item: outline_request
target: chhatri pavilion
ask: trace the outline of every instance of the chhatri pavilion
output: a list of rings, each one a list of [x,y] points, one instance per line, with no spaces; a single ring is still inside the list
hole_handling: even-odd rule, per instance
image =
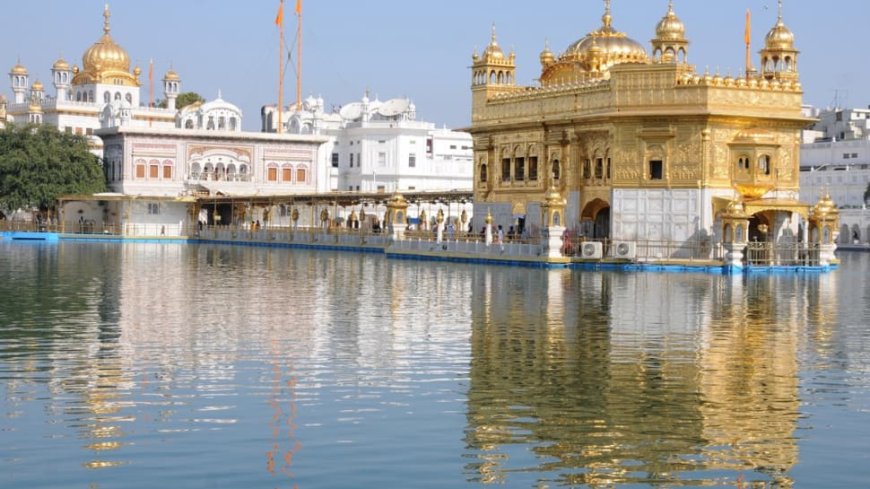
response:
[[[767,34],[757,70],[751,67],[747,34],[747,71],[737,77],[698,72],[689,62],[690,44],[685,24],[677,17],[672,0],[656,28],[649,50],[616,28],[610,0],[606,0],[601,25],[557,54],[546,48],[540,55],[541,72],[538,86],[520,86],[516,79],[516,55],[502,51],[493,28],[491,41],[483,52],[472,55],[472,127],[475,157],[475,215],[491,215],[496,225],[520,227],[526,234],[547,233],[547,227],[567,228],[565,235],[575,239],[604,241],[604,256],[633,259],[637,247],[663,242],[658,258],[716,258],[713,253],[729,243],[767,242],[773,245],[830,240],[833,230],[822,226],[817,210],[832,208],[827,202],[813,208],[799,203],[799,132],[811,121],[801,115],[802,97],[795,37],[784,22],[782,0],[777,21]],[[556,222],[544,222],[549,208],[561,199],[564,210]]]

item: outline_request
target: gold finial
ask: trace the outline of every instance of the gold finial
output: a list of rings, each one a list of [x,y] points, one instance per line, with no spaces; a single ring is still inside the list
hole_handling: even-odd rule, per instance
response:
[[[496,24],[494,23],[492,24],[491,39],[491,45],[497,45],[497,39]]]
[[[781,23],[783,19],[783,0],[778,0],[778,19]]]
[[[674,8],[673,1],[674,0],[669,0],[669,13],[673,13]]]
[[[105,34],[109,34],[110,30],[110,18],[111,16],[109,8],[109,4],[107,3],[104,8],[104,29],[103,29]]]
[[[602,18],[605,30],[612,29],[612,19],[611,4],[611,0],[605,0],[605,12]]]

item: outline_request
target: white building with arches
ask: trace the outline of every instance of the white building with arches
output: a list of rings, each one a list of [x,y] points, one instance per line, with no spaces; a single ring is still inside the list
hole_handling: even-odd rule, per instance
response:
[[[203,103],[199,102],[186,106],[179,111],[177,127],[188,129],[216,131],[241,132],[242,112],[237,106],[222,99],[220,92],[216,100]]]
[[[468,133],[436,127],[434,123],[418,120],[416,105],[406,97],[382,101],[377,98],[371,100],[367,93],[362,99],[328,111],[322,98],[308,97],[298,111],[294,106],[283,114],[284,131],[290,134],[324,136],[327,140],[321,151],[318,163],[321,173],[321,186],[318,191],[371,192],[470,190],[473,186],[472,138]],[[277,127],[277,107],[267,106],[262,109],[262,128],[264,132],[275,132]]]

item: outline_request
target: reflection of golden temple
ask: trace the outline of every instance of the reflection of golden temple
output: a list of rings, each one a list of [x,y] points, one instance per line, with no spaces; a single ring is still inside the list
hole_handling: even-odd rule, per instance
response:
[[[749,484],[775,483],[788,488],[794,483],[787,474],[799,458],[795,435],[799,413],[797,355],[803,309],[816,300],[812,285],[805,282],[779,283],[775,277],[745,282],[705,276],[669,276],[504,272],[497,283],[486,270],[475,276],[486,296],[474,302],[471,365],[466,441],[476,460],[465,468],[476,482],[510,484],[512,471],[558,473],[565,484],[599,486],[626,484],[675,483],[695,469],[726,473],[725,478],[695,481],[700,485],[737,481],[738,475]],[[516,456],[507,446],[532,443],[534,457]],[[534,294],[523,294],[506,286],[521,275]],[[737,216],[743,208],[738,202],[731,210]],[[772,325],[770,318],[791,318]],[[673,318],[694,318],[685,324]],[[784,294],[791,300],[773,299]]]

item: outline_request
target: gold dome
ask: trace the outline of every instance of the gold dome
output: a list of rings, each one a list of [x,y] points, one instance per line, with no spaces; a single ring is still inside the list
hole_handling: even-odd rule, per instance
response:
[[[484,51],[483,57],[492,60],[503,60],[505,56],[497,41],[496,28],[494,24],[492,28],[491,42]]]
[[[556,59],[554,53],[550,50],[548,41],[540,55],[540,61],[542,66],[546,67],[555,62]]]
[[[65,71],[69,70],[70,67],[63,57],[61,57],[53,64],[52,69],[52,70],[57,71]]]
[[[110,34],[110,26],[109,21],[110,13],[107,5],[104,14],[104,35],[84,53],[82,58],[83,70],[74,77],[73,85],[103,83],[137,87],[141,85],[134,75],[130,73],[130,59],[128,54],[122,47],[115,43]]]
[[[171,69],[165,73],[164,80],[167,81],[180,81],[180,76],[173,70]]]
[[[781,17],[780,17],[776,25],[768,33],[765,40],[765,47],[769,50],[793,50],[795,49],[794,45],[795,37],[791,30],[785,25]]]
[[[20,61],[11,69],[10,74],[15,75],[28,75],[28,71],[24,66],[20,64]]]
[[[32,99],[29,105],[28,110],[29,113],[42,113],[43,111],[42,107],[39,101],[35,98],[33,99]]]
[[[44,85],[40,82],[42,81],[36,80],[33,84],[31,88],[34,91],[44,91]]]
[[[667,13],[658,24],[656,28],[656,34],[657,40],[668,41],[681,41],[685,40],[686,29],[684,24],[676,15],[673,8],[673,4],[672,0],[669,4],[669,8]]]
[[[598,30],[591,32],[581,39],[571,44],[554,65],[544,70],[541,79],[544,84],[575,80],[582,74],[607,71],[610,67],[625,63],[648,63],[647,53],[641,44],[613,28],[610,1],[608,0],[602,20],[602,25]],[[580,67],[580,73],[576,73],[576,67]]]

